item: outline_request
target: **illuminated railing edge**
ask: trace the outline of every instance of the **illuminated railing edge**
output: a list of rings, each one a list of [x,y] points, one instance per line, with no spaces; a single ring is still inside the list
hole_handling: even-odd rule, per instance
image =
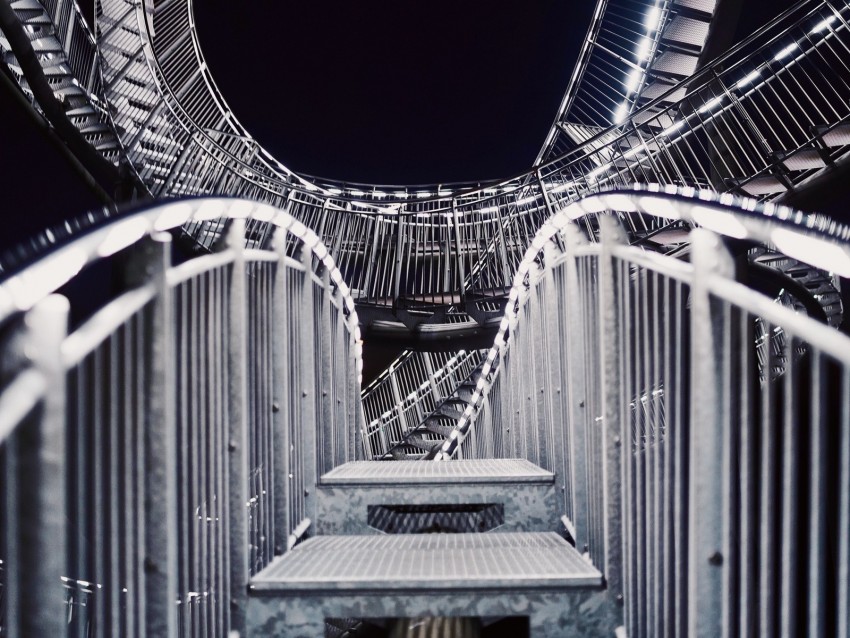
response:
[[[342,298],[342,309],[346,317],[345,325],[355,342],[356,367],[358,379],[362,376],[362,342],[356,309],[348,287],[328,250],[315,233],[284,211],[269,205],[249,200],[218,197],[180,200],[155,204],[140,211],[129,213],[75,238],[0,282],[0,323],[15,313],[26,311],[70,281],[89,265],[115,254],[154,233],[172,231],[189,222],[219,219],[260,221],[287,231],[303,242],[328,271],[331,284],[339,290]]]
[[[450,459],[471,430],[498,373],[498,363],[510,344],[510,329],[517,323],[520,306],[526,298],[530,285],[526,283],[526,277],[546,244],[573,222],[586,216],[609,212],[636,212],[671,221],[683,221],[697,228],[703,228],[729,239],[744,239],[774,246],[789,257],[846,278],[850,278],[850,228],[831,222],[820,216],[803,213],[784,206],[760,203],[752,199],[688,188],[669,187],[664,189],[615,190],[587,196],[571,204],[545,222],[528,248],[514,277],[504,316],[500,323],[493,345],[487,354],[476,388],[454,431],[435,457],[437,461]],[[815,334],[823,343],[826,334],[836,340],[834,356],[850,366],[850,337],[768,300],[771,314]],[[713,281],[708,283],[713,291],[724,294],[722,287]],[[601,252],[601,245],[593,244],[587,250]],[[769,306],[762,300],[754,302],[763,310]],[[841,228],[840,237],[830,232]],[[657,255],[658,259],[674,259]],[[732,283],[723,279],[723,285]]]

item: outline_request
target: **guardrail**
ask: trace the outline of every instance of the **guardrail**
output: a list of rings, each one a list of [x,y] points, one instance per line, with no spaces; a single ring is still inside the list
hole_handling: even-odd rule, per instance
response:
[[[794,634],[846,636],[850,625],[850,501],[845,488],[850,481],[850,337],[742,283],[748,269],[746,256],[730,254],[724,243],[772,244],[784,254],[843,278],[850,278],[850,230],[786,209],[702,193],[690,198],[672,188],[666,192],[614,192],[585,199],[546,222],[520,265],[495,345],[488,354],[472,403],[442,451],[442,459],[463,451],[464,458],[525,457],[556,473],[567,528],[579,547],[604,572],[611,595],[624,597],[624,623],[629,636],[682,635],[694,636]],[[690,262],[631,247],[614,213],[623,211],[686,221],[703,227],[691,233]],[[589,211],[600,215],[601,243],[589,243],[576,220]]]
[[[465,380],[482,359],[482,350],[460,350],[455,352],[427,352],[405,351],[377,378],[362,392],[365,432],[364,436],[367,453],[370,459],[381,459],[429,415],[434,412],[441,402],[455,393],[461,383]]]
[[[5,636],[88,635],[88,626],[106,634],[221,636],[242,627],[248,578],[307,534],[315,517],[317,477],[341,463],[363,457],[359,330],[353,304],[338,270],[315,234],[281,211],[245,200],[206,199],[166,204],[110,223],[79,238],[0,284],[0,362],[0,455],[2,594],[6,607]],[[211,214],[230,220],[227,246],[220,251],[171,266],[170,229]],[[76,316],[92,301],[84,283],[87,267],[110,268],[121,289],[88,317]],[[245,219],[275,225],[275,251],[245,249]],[[67,334],[69,310],[78,324]],[[71,299],[52,293],[64,286]]]

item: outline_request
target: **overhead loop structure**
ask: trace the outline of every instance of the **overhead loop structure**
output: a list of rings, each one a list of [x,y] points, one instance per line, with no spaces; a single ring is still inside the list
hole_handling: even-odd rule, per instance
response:
[[[816,0],[803,1],[697,73],[675,84],[670,76],[653,83],[664,90],[654,97],[644,91],[627,119],[604,129],[601,120],[586,130],[585,140],[563,155],[552,157],[526,174],[480,187],[446,185],[398,190],[318,181],[299,176],[274,160],[238,123],[216,88],[197,41],[190,1],[132,3],[124,0],[101,0],[98,5],[98,47],[105,98],[130,164],[153,195],[163,197],[230,193],[280,206],[317,231],[330,247],[357,301],[364,327],[391,333],[439,336],[452,332],[471,334],[498,321],[513,270],[541,221],[587,192],[635,183],[658,183],[740,193],[766,200],[780,198],[807,183],[843,158],[849,144],[850,89],[844,77],[850,55],[847,6]],[[663,34],[677,32],[691,8],[678,3],[658,5],[658,26],[649,25],[666,54],[676,48]],[[186,226],[186,232],[203,249],[216,244],[224,225],[213,218]],[[609,21],[619,19],[618,9],[610,2],[598,9],[595,42],[601,45]],[[585,59],[574,83],[577,96],[590,86],[595,62]],[[633,240],[664,237],[656,227],[632,227]],[[248,230],[250,246],[262,246],[268,238],[259,226]],[[597,47],[591,57],[605,53]]]

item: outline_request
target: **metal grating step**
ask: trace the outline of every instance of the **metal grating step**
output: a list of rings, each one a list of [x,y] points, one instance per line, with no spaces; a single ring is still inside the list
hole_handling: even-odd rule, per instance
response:
[[[850,124],[842,124],[822,134],[821,138],[826,146],[831,147],[836,147],[850,145]]]
[[[808,148],[804,148],[792,153],[776,153],[777,160],[781,162],[786,169],[790,171],[815,169],[825,167],[826,164],[821,154],[817,149]]]
[[[695,73],[699,57],[673,51],[666,51],[655,59],[650,68],[652,72],[669,74],[684,77],[689,76]]]
[[[251,580],[250,591],[266,594],[280,592],[290,596],[294,593],[340,593],[346,591],[376,591],[433,592],[437,590],[464,590],[475,589],[520,591],[526,588],[562,589],[580,587],[598,587],[602,585],[602,574],[582,558],[575,548],[552,531],[496,534],[428,534],[373,536],[322,536],[309,539],[278,559]]]
[[[664,31],[662,37],[663,40],[700,47],[704,44],[708,33],[709,26],[709,22],[681,16],[676,16]]]
[[[703,12],[709,14],[713,14],[715,8],[718,0],[674,0],[674,5]]]
[[[411,485],[434,484],[450,485],[480,483],[552,483],[555,479],[553,474],[524,459],[499,459],[481,460],[471,459],[439,462],[403,461],[384,462],[376,461],[358,461],[346,463],[332,470],[321,477],[321,484],[329,486],[407,484]]]

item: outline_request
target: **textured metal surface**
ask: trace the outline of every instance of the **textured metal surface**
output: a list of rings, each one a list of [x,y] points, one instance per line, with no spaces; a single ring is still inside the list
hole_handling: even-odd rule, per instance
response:
[[[314,535],[346,534],[351,535],[378,533],[368,522],[368,512],[370,507],[390,504],[398,506],[445,506],[487,504],[498,504],[504,507],[504,523],[498,528],[498,532],[537,532],[556,531],[560,529],[557,490],[552,483],[524,483],[516,482],[511,484],[499,483],[455,483],[449,488],[445,485],[431,485],[420,489],[412,483],[328,486],[319,486],[319,512]]]
[[[697,46],[702,46],[706,39],[709,27],[709,22],[681,16],[676,16],[670,23],[664,32],[663,37],[665,40]]]
[[[602,585],[602,574],[586,562],[574,548],[555,533],[511,533],[507,534],[437,534],[374,536],[318,537],[307,540],[289,553],[277,559],[250,582],[254,591],[294,592],[299,591],[382,590],[487,589],[558,588]]]
[[[471,460],[455,460],[447,463],[411,461],[377,462],[361,461],[350,462],[334,469],[321,477],[321,484],[330,486],[409,483],[418,485],[427,484],[509,483],[551,483],[554,479],[553,474],[524,459],[473,459]]]

